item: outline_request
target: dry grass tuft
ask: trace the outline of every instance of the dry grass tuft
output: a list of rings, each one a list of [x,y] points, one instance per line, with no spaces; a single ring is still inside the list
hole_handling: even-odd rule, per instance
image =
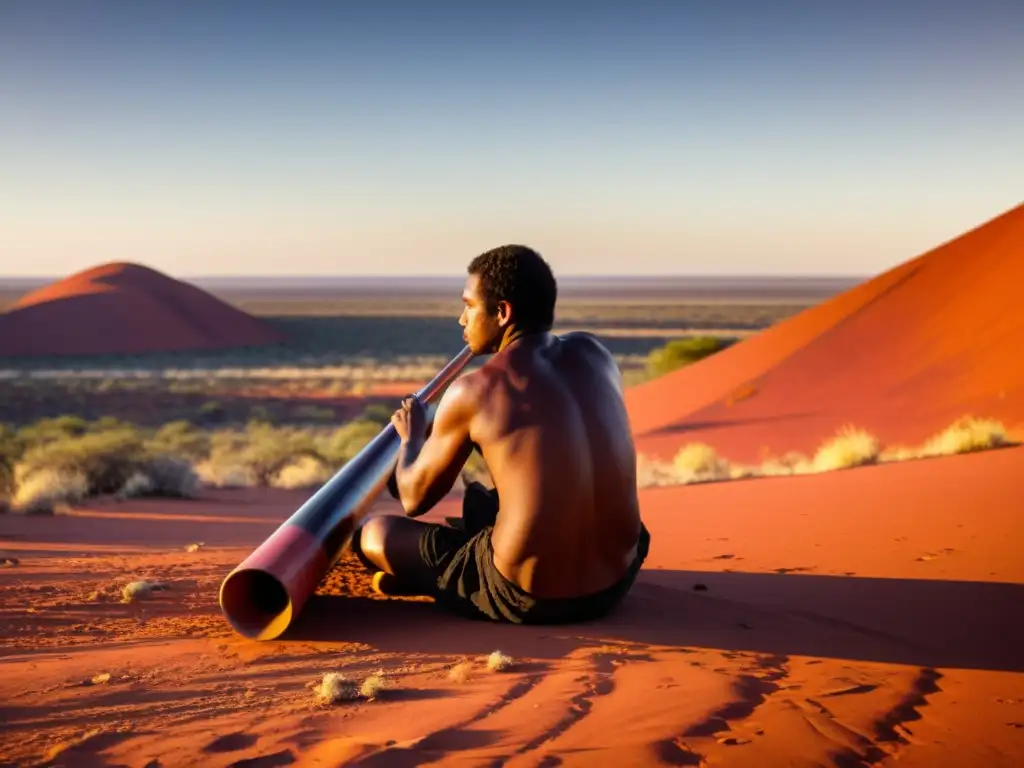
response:
[[[205,547],[205,543],[201,542],[193,543],[186,546],[185,551],[191,553],[197,552]]]
[[[727,479],[730,473],[728,462],[721,458],[711,446],[701,443],[692,443],[684,446],[675,456],[673,460],[673,469],[677,476],[687,478],[684,482],[702,482]]]
[[[448,676],[449,680],[461,684],[467,682],[472,676],[472,663],[467,660],[454,665],[449,671]]]
[[[365,679],[362,684],[359,692],[362,697],[371,700],[375,699],[381,692],[391,687],[391,681],[387,678],[382,670],[379,670]]]
[[[282,468],[271,480],[271,485],[276,488],[289,489],[297,489],[319,487],[332,477],[334,473],[327,465],[311,456],[302,456]]]
[[[841,428],[835,436],[821,446],[813,458],[812,465],[814,472],[825,472],[856,467],[877,462],[881,451],[880,445],[877,439],[869,433],[850,425]]]
[[[811,459],[798,452],[789,452],[780,457],[765,457],[760,465],[753,466],[733,464],[718,455],[712,447],[699,443],[685,445],[670,463],[639,454],[637,458],[637,487],[642,488],[763,477],[776,477],[828,472],[883,462],[895,462],[985,450],[1015,444],[1000,421],[967,416],[960,419],[919,447],[895,446],[883,450],[878,440],[868,432],[851,425],[843,426],[834,437],[824,443]]]
[[[327,705],[358,699],[359,690],[354,682],[346,678],[343,674],[336,672],[329,672],[324,674],[322,680],[314,689],[314,695],[318,703],[322,705]]]
[[[111,677],[111,673],[102,673],[96,675],[91,678],[90,683],[93,685],[101,685],[106,683],[110,681]]]
[[[244,488],[256,486],[256,481],[252,472],[242,465],[235,463],[228,463],[213,458],[197,463],[195,470],[202,484],[213,488]]]
[[[511,669],[515,664],[514,659],[497,649],[488,656],[486,664],[488,670],[494,672],[502,672]]]
[[[965,416],[953,423],[943,431],[927,441],[919,453],[920,457],[944,456],[990,449],[1010,444],[1005,427],[1001,422],[991,419],[981,419],[970,416]]]
[[[88,483],[85,474],[77,470],[55,469],[38,469],[24,477],[16,470],[17,491],[13,500],[13,510],[26,514],[52,514],[60,503],[78,502],[88,494]]]
[[[137,580],[129,583],[122,588],[121,593],[122,596],[121,603],[131,603],[148,598],[155,592],[164,591],[167,589],[166,585],[154,582],[143,580]]]

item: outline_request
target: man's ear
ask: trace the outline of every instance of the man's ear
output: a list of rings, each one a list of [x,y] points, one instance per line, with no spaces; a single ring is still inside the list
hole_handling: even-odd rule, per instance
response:
[[[499,301],[497,304],[497,318],[499,327],[506,327],[512,320],[512,308],[509,302],[505,301]]]

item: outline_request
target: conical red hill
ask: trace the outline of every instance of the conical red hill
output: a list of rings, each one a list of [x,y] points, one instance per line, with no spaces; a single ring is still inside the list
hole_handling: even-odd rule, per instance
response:
[[[1001,419],[1011,430],[1024,422],[1024,208],[1023,204],[961,236],[697,364],[627,391],[627,403],[640,451],[668,458],[684,443],[705,442],[735,461],[751,461],[792,450],[810,452],[847,423],[865,429],[887,444],[918,443],[967,413]]]
[[[13,356],[124,354],[159,351],[214,349],[269,344],[285,340],[285,336],[260,320],[241,311],[200,289],[144,266],[128,263],[109,263],[78,273],[24,296],[6,314],[0,314],[0,355]]]

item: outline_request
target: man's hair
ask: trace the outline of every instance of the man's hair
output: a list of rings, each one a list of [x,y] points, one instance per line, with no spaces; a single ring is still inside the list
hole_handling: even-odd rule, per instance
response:
[[[520,245],[504,245],[480,254],[471,261],[468,268],[468,274],[479,276],[481,289],[489,312],[496,312],[498,302],[505,301],[513,307],[515,321],[518,327],[527,331],[549,331],[554,323],[554,310],[557,297],[557,284],[551,269],[544,259],[533,249]]]

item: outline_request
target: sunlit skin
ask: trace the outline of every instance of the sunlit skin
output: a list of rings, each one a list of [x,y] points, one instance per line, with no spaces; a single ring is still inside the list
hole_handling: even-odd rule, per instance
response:
[[[498,492],[501,506],[492,536],[495,568],[506,578],[537,598],[566,598],[598,592],[620,580],[634,558],[640,527],[635,474],[636,457],[622,395],[621,378],[612,356],[590,334],[574,333],[559,337],[547,332],[523,332],[516,324],[515,308],[505,301],[490,309],[480,292],[478,277],[470,274],[465,285],[460,321],[466,342],[476,355],[492,355],[482,367],[455,380],[441,399],[428,436],[426,412],[414,398],[407,399],[391,419],[402,441],[395,480],[407,517],[377,518],[364,527],[362,550],[379,568],[399,576],[416,562],[421,523],[408,518],[423,515],[449,492],[474,446],[479,446]]]

